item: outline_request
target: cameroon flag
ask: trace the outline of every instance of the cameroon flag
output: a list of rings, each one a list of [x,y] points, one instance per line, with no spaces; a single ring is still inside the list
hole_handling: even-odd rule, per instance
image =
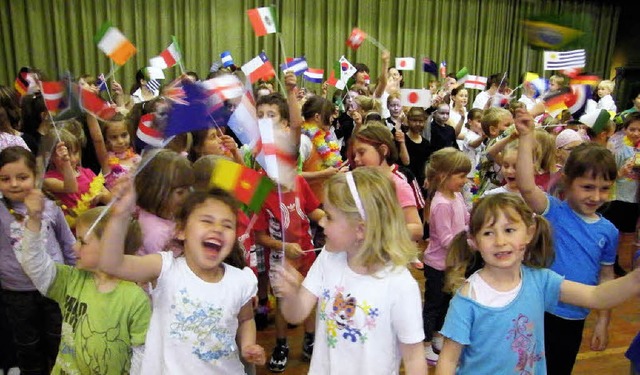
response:
[[[222,159],[216,161],[215,167],[210,180],[210,187],[216,186],[232,193],[238,200],[246,205],[251,211],[255,212],[259,211],[263,203],[274,186],[274,183],[267,177],[250,168],[228,160]]]

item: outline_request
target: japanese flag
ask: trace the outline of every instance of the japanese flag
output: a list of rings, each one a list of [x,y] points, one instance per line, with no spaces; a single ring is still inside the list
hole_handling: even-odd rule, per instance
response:
[[[431,92],[426,89],[400,89],[401,99],[401,105],[408,107],[417,107],[428,108],[431,104]]]
[[[396,69],[399,70],[415,70],[415,58],[411,57],[399,57],[395,59],[396,63]]]

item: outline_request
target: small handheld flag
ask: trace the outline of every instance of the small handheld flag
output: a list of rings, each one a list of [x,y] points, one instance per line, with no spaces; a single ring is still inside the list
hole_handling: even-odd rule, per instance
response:
[[[97,78],[96,82],[96,86],[97,86],[100,92],[107,90],[107,83],[105,77],[103,73],[101,73]]]
[[[310,82],[317,83],[322,83],[323,79],[324,71],[323,69],[319,69],[309,68],[308,70],[303,73],[303,78],[308,81]]]
[[[538,21],[524,20],[525,32],[527,36],[527,40],[530,46],[548,49],[559,49],[581,36],[583,32],[579,30],[548,22]]]
[[[94,40],[97,44],[99,49],[102,51],[118,65],[124,65],[128,59],[132,57],[136,52],[135,46],[115,27],[108,21],[103,24],[94,38]]]
[[[228,68],[234,65],[234,61],[230,51],[223,51],[220,55],[220,60],[221,58],[222,65],[224,68]]]
[[[59,110],[64,94],[64,87],[62,83],[57,81],[51,81],[49,82],[42,82],[42,93],[45,104],[49,112],[53,113]]]
[[[271,63],[264,52],[261,52],[260,54],[242,66],[241,69],[243,72],[249,79],[252,84],[256,82],[260,79],[269,79],[275,76],[276,74],[272,64]]]
[[[557,52],[555,51],[544,51],[544,70],[560,70],[570,68],[583,68],[586,64],[586,53],[584,49],[568,51]]]
[[[438,68],[436,63],[428,57],[424,57],[423,60],[423,72],[428,73],[430,73],[437,77],[438,74]]]
[[[367,37],[367,33],[362,30],[358,28],[354,28],[348,39],[346,41],[346,45],[350,47],[351,49],[356,50],[359,48]]]
[[[258,37],[277,32],[276,19],[278,17],[274,6],[270,6],[268,7],[263,7],[251,9],[247,11],[247,13],[253,28],[256,36]]]
[[[487,81],[488,81],[487,77],[478,76],[472,75],[468,75],[466,81],[464,82],[464,86],[465,88],[474,89],[484,90],[486,87]]]
[[[150,65],[157,68],[162,69],[166,69],[174,66],[181,61],[182,57],[178,44],[176,40],[175,36],[172,36],[172,43],[158,56],[154,57],[149,60]]]
[[[400,89],[401,103],[402,106],[413,107],[419,107],[426,108],[430,107],[431,103],[431,92],[426,89]]]
[[[80,92],[80,105],[83,110],[92,114],[98,118],[106,121],[111,120],[115,116],[116,112],[115,107],[111,105],[107,102],[91,91],[87,89],[79,88]]]
[[[252,169],[226,159],[218,159],[215,164],[215,167],[210,179],[210,187],[216,186],[228,191],[234,195],[238,200],[246,205],[252,212],[258,212],[275,184],[269,178]]]
[[[457,84],[459,85],[464,84],[466,80],[467,80],[469,75],[468,72],[468,68],[464,67],[463,68],[459,70],[456,74]]]
[[[280,65],[281,70],[286,73],[288,71],[293,71],[296,76],[298,76],[308,69],[307,61],[305,57],[298,57],[300,58],[295,58]]]
[[[20,96],[22,96],[26,94],[28,90],[30,83],[28,79],[30,74],[30,69],[27,67],[22,67],[19,72],[16,78],[14,83],[14,87]]]
[[[439,69],[440,77],[444,79],[446,77],[447,73],[447,65],[446,61],[442,61],[440,64]]]
[[[333,86],[340,90],[344,89],[349,78],[351,78],[357,71],[355,67],[343,56],[341,56],[340,60],[335,63],[334,69],[328,79],[328,83]]]
[[[154,126],[155,117],[154,113],[149,113],[141,116],[136,133],[137,137],[143,142],[153,147],[162,147],[164,139],[163,140],[162,132]]]
[[[415,70],[415,58],[411,57],[397,57],[399,58],[395,58],[395,66],[397,70]]]

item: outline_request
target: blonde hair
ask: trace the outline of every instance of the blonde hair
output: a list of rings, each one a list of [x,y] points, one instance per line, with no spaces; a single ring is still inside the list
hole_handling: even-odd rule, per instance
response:
[[[496,107],[491,107],[484,111],[481,120],[481,126],[484,133],[488,136],[490,133],[490,128],[496,126],[511,114],[507,109]]]
[[[381,113],[381,105],[379,101],[371,97],[363,95],[359,95],[354,98],[355,101],[361,109],[363,113],[374,112]]]
[[[523,261],[524,265],[535,268],[544,268],[550,266],[554,258],[554,251],[552,239],[551,227],[547,220],[540,215],[535,215],[519,195],[509,193],[501,193],[480,198],[475,204],[471,212],[468,232],[464,231],[455,236],[450,246],[446,261],[445,290],[454,293],[465,281],[465,273],[467,266],[473,262],[477,251],[469,245],[468,240],[475,240],[478,233],[485,225],[493,225],[500,215],[505,215],[511,222],[520,221],[528,228],[535,225],[535,232],[531,240],[526,247]]]
[[[415,242],[411,241],[402,210],[398,202],[394,186],[390,178],[376,168],[370,167],[360,167],[351,172],[367,219],[361,217],[347,182],[347,176],[343,173],[333,175],[324,185],[325,201],[348,217],[354,226],[361,222],[364,226],[364,240],[358,253],[355,258],[356,262],[373,271],[377,266],[391,264],[397,267],[405,267],[417,254],[418,250]]]
[[[603,88],[609,90],[610,93],[612,93],[615,87],[615,83],[613,81],[609,80],[603,80],[598,84],[598,88]]]
[[[560,75],[553,75],[549,78],[549,82],[551,83],[555,83],[559,85],[561,87],[565,86],[565,77]]]
[[[399,91],[397,91],[397,90],[390,93],[389,94],[387,100],[387,106],[389,106],[390,102],[395,99],[401,100],[401,95]]]
[[[534,149],[534,160],[540,170],[546,172],[554,172],[556,163],[555,142],[555,137],[542,129],[536,129],[534,133],[535,134],[536,146]]]
[[[140,226],[138,220],[130,220],[125,237],[124,254],[131,255],[135,255],[138,250],[142,245],[142,235]],[[79,215],[76,222],[76,229],[78,224],[89,226],[95,222],[98,218],[108,208],[104,206],[100,206],[88,210]],[[110,217],[110,213],[107,211],[105,215],[98,221],[93,229],[93,232],[98,240],[101,238],[105,227]]]
[[[468,174],[471,170],[471,162],[469,159],[463,152],[452,147],[447,147],[442,149],[441,149],[432,154],[426,166],[425,173],[429,188],[429,199],[441,188],[449,176],[459,173],[463,173]]]
[[[145,160],[141,161],[141,166],[149,159],[148,163],[145,168],[141,169],[135,179],[135,188],[138,196],[137,201],[137,205],[143,209],[153,214],[163,218],[168,219],[172,217],[174,213],[167,212],[167,203],[174,189],[184,187],[191,187],[195,181],[195,177],[191,163],[188,159],[173,151],[166,149],[155,149],[146,153]]]

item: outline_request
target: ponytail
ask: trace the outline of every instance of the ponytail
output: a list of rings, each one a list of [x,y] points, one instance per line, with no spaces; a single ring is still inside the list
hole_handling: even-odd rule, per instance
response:
[[[444,291],[451,293],[455,293],[458,288],[464,284],[467,276],[467,269],[470,264],[473,264],[476,251],[468,244],[468,234],[466,230],[457,234],[451,242],[446,260],[446,267]]]
[[[546,219],[540,215],[534,215],[533,219],[535,226],[535,232],[531,240],[527,246],[523,263],[528,266],[536,268],[547,268],[552,264],[555,256],[552,237],[552,227]]]

